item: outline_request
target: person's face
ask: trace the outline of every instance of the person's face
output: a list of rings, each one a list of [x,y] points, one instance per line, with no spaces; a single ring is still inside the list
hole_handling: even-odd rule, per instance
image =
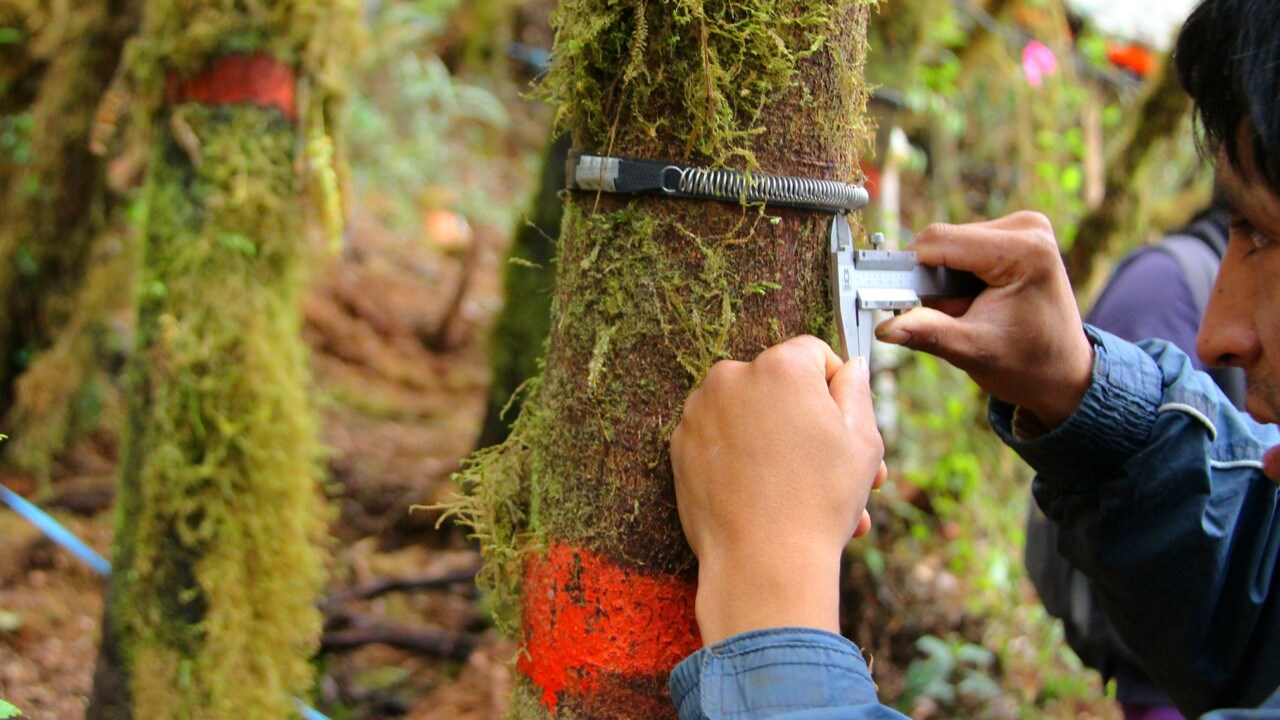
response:
[[[1280,197],[1270,189],[1252,165],[1252,148],[1241,146],[1242,169],[1233,168],[1224,155],[1219,158],[1217,173],[1218,186],[1227,203],[1230,219],[1229,243],[1208,303],[1198,337],[1197,352],[1207,365],[1242,367],[1247,377],[1246,409],[1257,421],[1272,423],[1280,421]]]

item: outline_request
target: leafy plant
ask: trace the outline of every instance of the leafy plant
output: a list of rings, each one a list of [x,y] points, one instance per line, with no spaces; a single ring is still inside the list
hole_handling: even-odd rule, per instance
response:
[[[0,698],[0,720],[8,720],[14,718],[18,718],[25,717],[24,713],[18,708]]]
[[[510,180],[496,176],[499,167],[510,170],[510,161],[484,162],[505,149],[499,133],[510,125],[509,112],[491,90],[456,78],[439,58],[430,53],[432,46],[445,30],[444,13],[457,3],[453,0],[432,0],[413,4],[395,3],[379,6],[370,20],[371,34],[378,44],[361,58],[363,65],[355,85],[359,90],[350,100],[348,115],[348,153],[362,195],[392,202],[385,212],[395,228],[408,229],[417,221],[421,203],[444,205],[468,215],[492,217],[494,205],[485,188],[508,185]],[[514,223],[514,217],[495,221],[504,226]],[[486,172],[495,173],[493,178],[475,177]]]
[[[982,647],[960,641],[948,641],[932,636],[924,636],[917,641],[916,646],[924,655],[909,665],[906,675],[906,688],[901,702],[908,707],[924,696],[944,705],[954,705],[961,702],[980,703],[996,696],[1001,691],[990,676],[995,664],[995,654]]]

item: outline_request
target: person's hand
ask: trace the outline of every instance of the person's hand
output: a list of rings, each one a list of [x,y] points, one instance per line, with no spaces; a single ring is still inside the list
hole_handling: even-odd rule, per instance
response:
[[[866,364],[858,360],[844,365],[823,340],[802,336],[765,350],[752,362],[718,362],[684,404],[683,415],[671,438],[671,453],[679,513],[684,532],[699,561],[699,585],[695,610],[704,642],[708,645],[749,630],[786,626],[811,627],[838,632],[840,557],[850,538],[871,528],[865,508],[870,489],[884,480],[883,443],[875,423]]]
[[[924,229],[906,249],[917,252],[920,263],[972,272],[990,286],[971,302],[940,304],[935,308],[917,308],[881,324],[875,333],[880,340],[935,354],[969,374],[979,386],[996,398],[1029,411],[1049,430],[1065,422],[1079,405],[1092,380],[1093,349],[1085,333],[1049,220],[1037,213],[1023,212],[988,222],[963,225],[937,224]]]

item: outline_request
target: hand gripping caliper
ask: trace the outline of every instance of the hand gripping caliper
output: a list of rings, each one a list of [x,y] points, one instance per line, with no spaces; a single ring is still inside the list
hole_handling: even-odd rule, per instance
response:
[[[971,274],[946,268],[919,265],[915,252],[882,250],[883,235],[872,235],[873,250],[857,250],[847,215],[862,209],[869,203],[869,193],[861,186],[831,181],[701,168],[645,160],[572,154],[567,163],[567,185],[572,190],[618,193],[643,193],[695,199],[761,204],[827,212],[833,215],[830,231],[830,292],[844,360],[859,356],[870,357],[876,310],[899,311],[920,306],[925,299],[976,296],[984,285]]]

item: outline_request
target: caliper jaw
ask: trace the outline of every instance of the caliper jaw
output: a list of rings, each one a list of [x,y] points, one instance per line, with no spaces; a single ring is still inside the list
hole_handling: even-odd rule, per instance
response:
[[[859,356],[869,358],[874,332],[874,313],[878,310],[898,312],[920,306],[923,298],[976,296],[985,286],[971,274],[942,267],[919,266],[916,253],[908,251],[856,250],[850,225],[844,215],[836,214],[832,222],[830,242],[830,280],[835,318],[845,361]],[[873,239],[873,246],[881,245]]]

